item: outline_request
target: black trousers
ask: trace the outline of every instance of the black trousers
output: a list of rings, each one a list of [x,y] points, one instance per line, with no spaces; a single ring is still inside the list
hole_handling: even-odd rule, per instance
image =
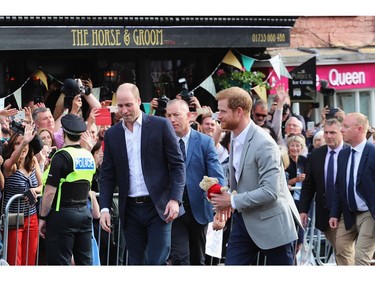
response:
[[[76,265],[92,265],[92,246],[91,242],[92,228],[92,216],[88,206],[74,206],[70,207],[61,207],[58,213],[54,210],[51,210],[47,222],[47,228],[45,246],[46,249],[47,265],[70,265],[73,257]]]
[[[203,225],[199,224],[195,219],[192,213],[191,209],[189,205],[184,205],[185,210],[185,214],[173,221],[172,228],[172,244],[170,258],[170,263],[173,265],[205,265],[205,249],[207,229],[208,225],[207,224]]]

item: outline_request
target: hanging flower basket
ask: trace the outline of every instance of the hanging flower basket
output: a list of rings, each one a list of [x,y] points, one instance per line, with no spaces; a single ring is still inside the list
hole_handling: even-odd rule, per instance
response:
[[[252,88],[256,87],[258,85],[262,85],[266,86],[266,89],[271,89],[270,85],[264,81],[266,76],[262,72],[258,71],[247,71],[244,69],[240,70],[226,71],[221,68],[216,71],[216,75],[213,79],[217,90],[218,91],[231,87],[236,86],[242,88],[250,93]]]

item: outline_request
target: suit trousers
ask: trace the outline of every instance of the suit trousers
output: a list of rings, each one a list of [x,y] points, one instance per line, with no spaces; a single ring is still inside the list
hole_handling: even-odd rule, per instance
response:
[[[266,256],[266,265],[294,265],[294,251],[293,242],[274,248],[266,250],[259,248],[254,242],[247,231],[241,212],[234,211],[232,218],[233,222],[232,230],[229,237],[228,245],[226,254],[225,265],[249,265],[253,263],[257,257],[259,251]],[[272,232],[272,229],[268,230]]]
[[[345,230],[344,234],[339,233],[339,228],[338,230],[336,240],[336,248],[340,251],[345,253],[349,252],[349,265],[370,265],[370,260],[372,260],[374,256],[375,250],[375,221],[370,212],[368,211],[366,212],[357,212],[355,215],[355,223],[350,230]],[[338,225],[344,227],[343,221]],[[353,263],[352,256],[354,252],[354,261]]]
[[[133,200],[128,199],[126,204],[125,213],[124,231],[125,241],[128,252],[128,265],[166,265],[170,253],[171,245],[171,229],[172,223],[167,223],[161,219],[152,201],[150,201],[143,203],[138,203]]]
[[[203,225],[199,224],[195,219],[192,213],[191,209],[189,205],[184,205],[185,209],[185,213],[174,221],[172,225],[172,245],[170,259],[170,263],[173,265],[205,265],[205,251],[206,237],[208,225],[207,224]]]
[[[336,241],[335,246],[336,254],[335,253],[336,260],[337,265],[354,265],[355,262],[354,257],[355,247],[354,249],[355,243],[356,231],[354,226],[349,230],[345,229],[344,219],[342,215],[339,221],[336,233]]]

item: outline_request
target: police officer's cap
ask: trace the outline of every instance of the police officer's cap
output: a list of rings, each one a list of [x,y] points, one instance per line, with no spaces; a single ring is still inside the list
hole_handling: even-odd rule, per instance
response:
[[[79,94],[80,92],[79,86],[77,82],[74,79],[68,78],[66,79],[65,79],[62,87],[61,90],[65,95],[66,96],[75,96]]]
[[[87,126],[83,118],[73,114],[68,114],[64,116],[63,116],[61,120],[62,127],[65,132],[70,135],[79,135],[87,130]]]

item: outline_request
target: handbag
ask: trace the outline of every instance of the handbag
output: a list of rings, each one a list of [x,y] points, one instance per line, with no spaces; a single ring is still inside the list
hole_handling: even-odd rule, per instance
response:
[[[24,226],[24,213],[9,213],[8,216],[8,229],[18,229]]]
[[[19,229],[19,228],[24,226],[24,213],[22,212],[18,213],[9,213],[8,216],[8,229]],[[5,214],[2,214],[2,224],[1,228],[5,228],[4,227],[6,221]],[[1,211],[3,210],[4,200],[5,194],[2,194],[2,198]]]

